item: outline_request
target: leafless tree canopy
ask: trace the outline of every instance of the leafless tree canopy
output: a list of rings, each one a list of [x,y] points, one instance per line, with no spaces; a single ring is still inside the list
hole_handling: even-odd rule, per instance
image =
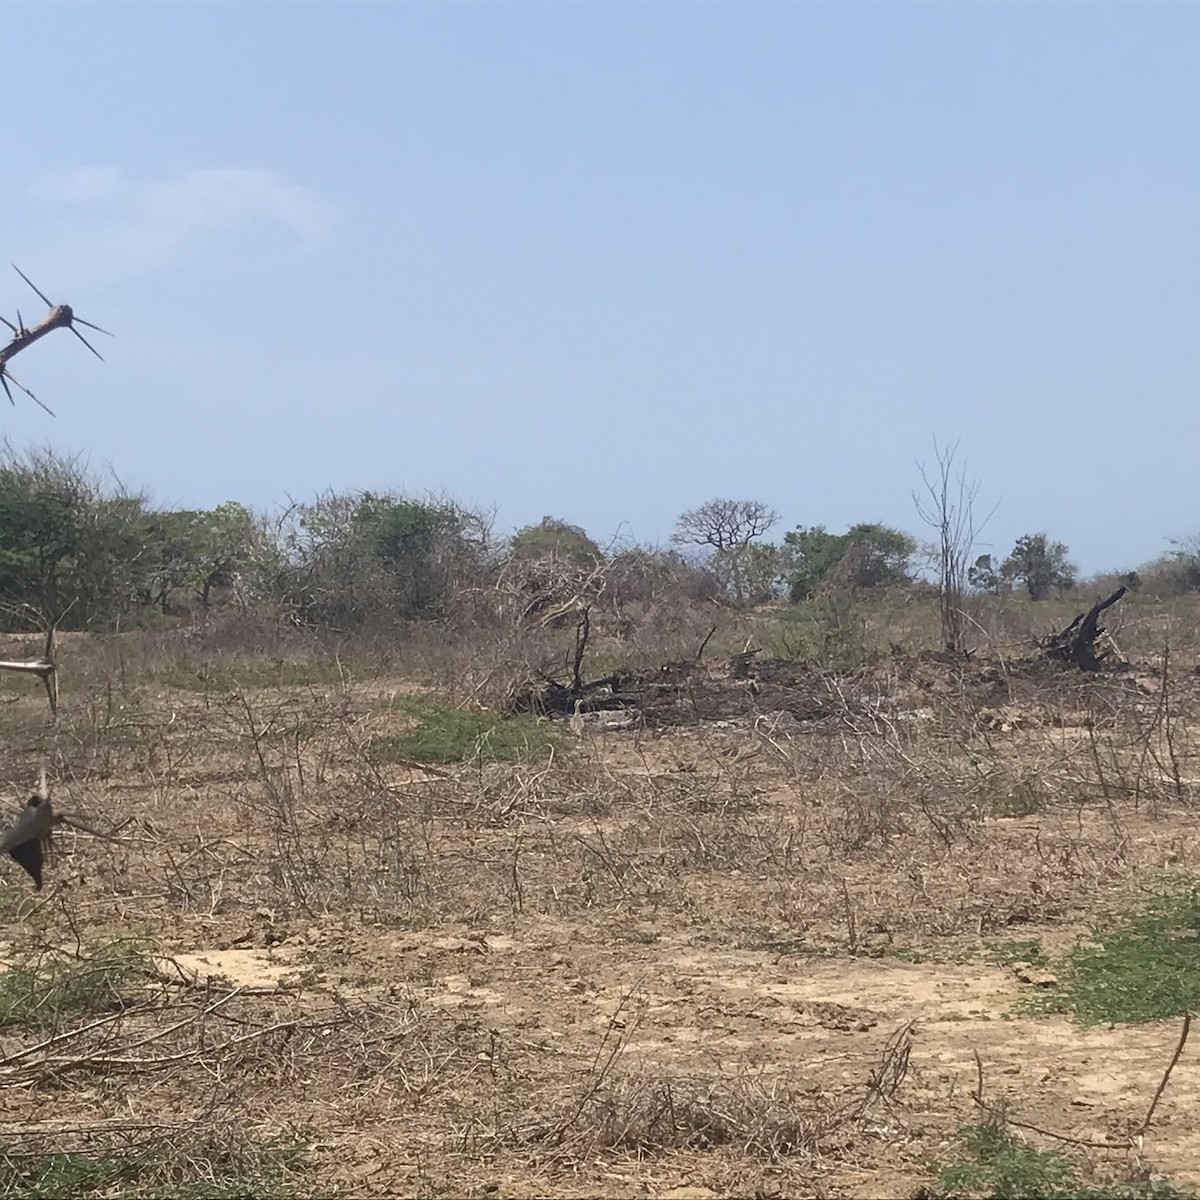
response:
[[[764,534],[778,521],[778,514],[765,503],[749,500],[714,499],[679,516],[672,540],[676,545],[689,545],[712,550],[706,562],[725,591],[740,605],[747,602],[756,590],[753,583],[754,577],[774,578],[778,554],[772,548],[751,546],[752,541]]]
[[[956,479],[953,471],[957,445],[940,449],[935,441],[936,471],[930,474],[922,464],[920,470],[925,493],[914,492],[913,497],[918,514],[924,522],[936,531],[939,609],[944,643],[947,649],[961,652],[965,647],[967,619],[964,607],[971,553],[978,533],[974,509],[979,487],[978,481],[968,481],[960,468]]]
[[[684,513],[678,518],[676,531],[671,540],[675,543],[710,547],[718,551],[743,548],[756,538],[761,537],[780,519],[774,510],[762,502],[747,500],[714,499]]]

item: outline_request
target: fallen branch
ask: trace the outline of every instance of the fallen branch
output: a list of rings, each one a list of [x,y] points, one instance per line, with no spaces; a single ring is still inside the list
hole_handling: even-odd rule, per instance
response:
[[[187,1062],[217,1063],[240,1050],[274,1034],[289,1038],[302,1031],[326,1030],[350,1022],[354,1014],[344,1009],[276,1022],[247,1029],[248,1021],[232,1018],[222,1010],[232,1000],[254,994],[258,990],[239,987],[227,991],[211,1003],[195,1007],[185,1018],[126,1040],[121,1035],[120,1024],[132,1014],[130,1010],[83,1025],[77,1029],[55,1035],[25,1049],[0,1058],[0,1087],[35,1087],[48,1078],[60,1079],[78,1071],[100,1071],[138,1074],[173,1068]],[[206,1033],[208,1019],[214,1017],[232,1021],[243,1029],[220,1041],[211,1041]],[[98,1044],[81,1046],[72,1054],[69,1046],[100,1030],[105,1030]],[[179,1048],[161,1044],[179,1033],[189,1037],[191,1044]],[[160,1052],[136,1053],[154,1045]],[[148,1010],[140,1007],[135,1013],[144,1019]]]
[[[1123,1140],[1079,1138],[1011,1117],[1003,1104],[993,1105],[984,1100],[984,1067],[978,1051],[974,1051],[976,1070],[976,1088],[971,1094],[972,1101],[985,1112],[993,1123],[1000,1128],[1006,1125],[1047,1137],[1066,1144],[1091,1149],[1128,1151],[1140,1149],[1141,1142],[1150,1126],[1155,1112],[1172,1074],[1181,1057],[1190,1033],[1191,1013],[1185,1013],[1181,1032],[1173,1054],[1165,1070],[1141,1124],[1129,1137]]]
[[[1191,1016],[1190,1012],[1184,1014],[1184,1020],[1179,1041],[1157,1089],[1140,1128],[1135,1136],[1140,1140],[1149,1128],[1155,1111],[1172,1073],[1182,1054],[1190,1032]]]

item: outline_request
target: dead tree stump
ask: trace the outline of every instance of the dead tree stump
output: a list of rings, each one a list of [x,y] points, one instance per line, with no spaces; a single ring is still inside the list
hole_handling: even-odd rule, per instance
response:
[[[1097,649],[1097,639],[1106,631],[1098,624],[1099,614],[1121,599],[1128,589],[1123,585],[1109,596],[1093,605],[1086,614],[1079,614],[1067,628],[1040,641],[1040,646],[1047,658],[1090,671],[1098,670],[1109,656],[1109,651]]]

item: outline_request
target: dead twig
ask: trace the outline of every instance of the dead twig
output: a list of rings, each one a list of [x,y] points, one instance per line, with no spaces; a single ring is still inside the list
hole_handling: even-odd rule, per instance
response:
[[[1171,1075],[1182,1054],[1190,1032],[1191,1015],[1188,1011],[1184,1016],[1183,1024],[1179,1040],[1175,1050],[1156,1091],[1142,1123],[1134,1137],[1141,1139],[1149,1128],[1157,1106],[1165,1090]]]
[[[1138,1148],[1150,1126],[1155,1112],[1173,1071],[1181,1057],[1190,1032],[1191,1014],[1186,1012],[1179,1039],[1141,1124],[1129,1137],[1123,1140],[1080,1138],[1012,1117],[1003,1106],[989,1104],[984,1099],[984,1069],[978,1050],[974,1051],[976,1067],[976,1087],[971,1096],[973,1102],[987,1113],[989,1118],[999,1127],[1008,1126],[1047,1137],[1065,1144],[1091,1149],[1128,1151]]]

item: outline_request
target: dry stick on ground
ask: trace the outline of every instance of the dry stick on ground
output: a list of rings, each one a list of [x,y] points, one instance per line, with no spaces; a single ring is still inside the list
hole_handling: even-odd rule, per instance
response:
[[[848,946],[849,953],[853,956],[857,954],[858,946],[857,925],[854,908],[846,881],[843,877],[841,887],[847,928]]]
[[[80,1137],[91,1141],[99,1137],[121,1134],[140,1134],[151,1135],[138,1142],[126,1143],[121,1147],[126,1153],[159,1142],[162,1134],[192,1134],[219,1109],[223,1098],[221,1090],[215,1087],[198,1116],[185,1122],[173,1124],[154,1121],[99,1121],[92,1124],[33,1129],[27,1123],[6,1127],[0,1126],[0,1144],[6,1145],[0,1155],[4,1160],[16,1160],[44,1158],[46,1149],[16,1150],[7,1144],[9,1139],[20,1137],[24,1142],[37,1138],[45,1142],[68,1137]]]
[[[150,1146],[161,1145],[164,1135],[187,1135],[191,1140],[200,1132],[212,1132],[204,1128],[218,1111],[227,1108],[228,1100],[224,1089],[216,1083],[195,1116],[184,1122],[172,1124],[156,1121],[100,1121],[79,1125],[55,1125],[51,1128],[32,1127],[27,1122],[7,1127],[0,1126],[0,1159],[11,1162],[45,1157],[48,1147],[61,1149],[63,1139],[80,1138],[84,1140],[87,1152],[95,1153],[97,1140],[122,1135],[143,1135],[120,1144],[120,1152],[128,1154]],[[25,1149],[15,1150],[12,1142],[18,1138],[26,1145]]]
[[[1171,707],[1170,644],[1168,639],[1163,647],[1159,692],[1154,713],[1142,737],[1141,753],[1138,764],[1135,797],[1139,792],[1147,758],[1151,759],[1158,769],[1161,781],[1170,781],[1174,789],[1176,800],[1181,802],[1185,800],[1185,787],[1174,737],[1174,720]],[[1152,746],[1152,739],[1155,731],[1160,731],[1166,748],[1168,762],[1164,762],[1161,753]]]
[[[567,1133],[579,1118],[589,1101],[595,1097],[611,1073],[617,1060],[625,1048],[634,1030],[627,1027],[622,1015],[642,986],[645,976],[637,980],[622,994],[614,1011],[611,1015],[588,1072],[588,1083],[567,1117],[554,1127],[542,1134],[557,1144],[561,1144]]]
[[[1138,1149],[1140,1142],[1149,1128],[1158,1105],[1175,1067],[1180,1059],[1190,1032],[1191,1014],[1186,1011],[1179,1040],[1142,1122],[1137,1131],[1124,1141],[1097,1140],[1074,1137],[1009,1116],[1002,1106],[992,1105],[984,1100],[984,1069],[978,1050],[974,1051],[977,1083],[971,1098],[998,1126],[1008,1125],[1054,1139],[1063,1143],[1091,1149],[1120,1150]]]
[[[70,1031],[57,1034],[33,1046],[0,1058],[0,1071],[51,1047],[79,1038],[91,1031],[116,1022],[129,1013],[125,1010],[110,1017],[102,1018]],[[215,1011],[242,993],[243,988],[235,988],[204,1009],[198,1014],[194,1013],[185,1020],[174,1024],[134,1043],[129,1048],[134,1048],[162,1038],[194,1022],[198,1017]],[[82,1064],[91,1056],[72,1060]]]
[[[132,1057],[131,1051],[156,1044],[189,1027],[203,1029],[207,1017],[214,1015],[234,998],[248,994],[250,989],[238,987],[227,992],[209,1004],[196,1008],[188,1017],[116,1047],[107,1041],[76,1054],[50,1054],[45,1052],[81,1037],[85,1033],[118,1023],[127,1012],[89,1023],[76,1030],[56,1035],[22,1051],[0,1058],[0,1077],[6,1086],[31,1086],[50,1076],[57,1078],[69,1071],[87,1069],[149,1071],[222,1055],[272,1034],[315,1029],[325,1030],[351,1021],[352,1014],[343,1009],[311,1014],[305,1019],[296,1018],[258,1027],[213,1044],[201,1043],[181,1051],[144,1057]]]
[[[857,1107],[859,1115],[863,1115],[877,1098],[887,1103],[894,1101],[898,1090],[908,1075],[914,1035],[914,1022],[910,1020],[898,1028],[887,1040],[878,1063],[869,1076],[867,1090]]]
[[[1185,1012],[1180,1038],[1173,1055],[1166,1069],[1142,1123],[1135,1137],[1140,1139],[1148,1130],[1159,1102],[1171,1075],[1181,1056],[1190,1032],[1191,1016],[1190,1012]]]

